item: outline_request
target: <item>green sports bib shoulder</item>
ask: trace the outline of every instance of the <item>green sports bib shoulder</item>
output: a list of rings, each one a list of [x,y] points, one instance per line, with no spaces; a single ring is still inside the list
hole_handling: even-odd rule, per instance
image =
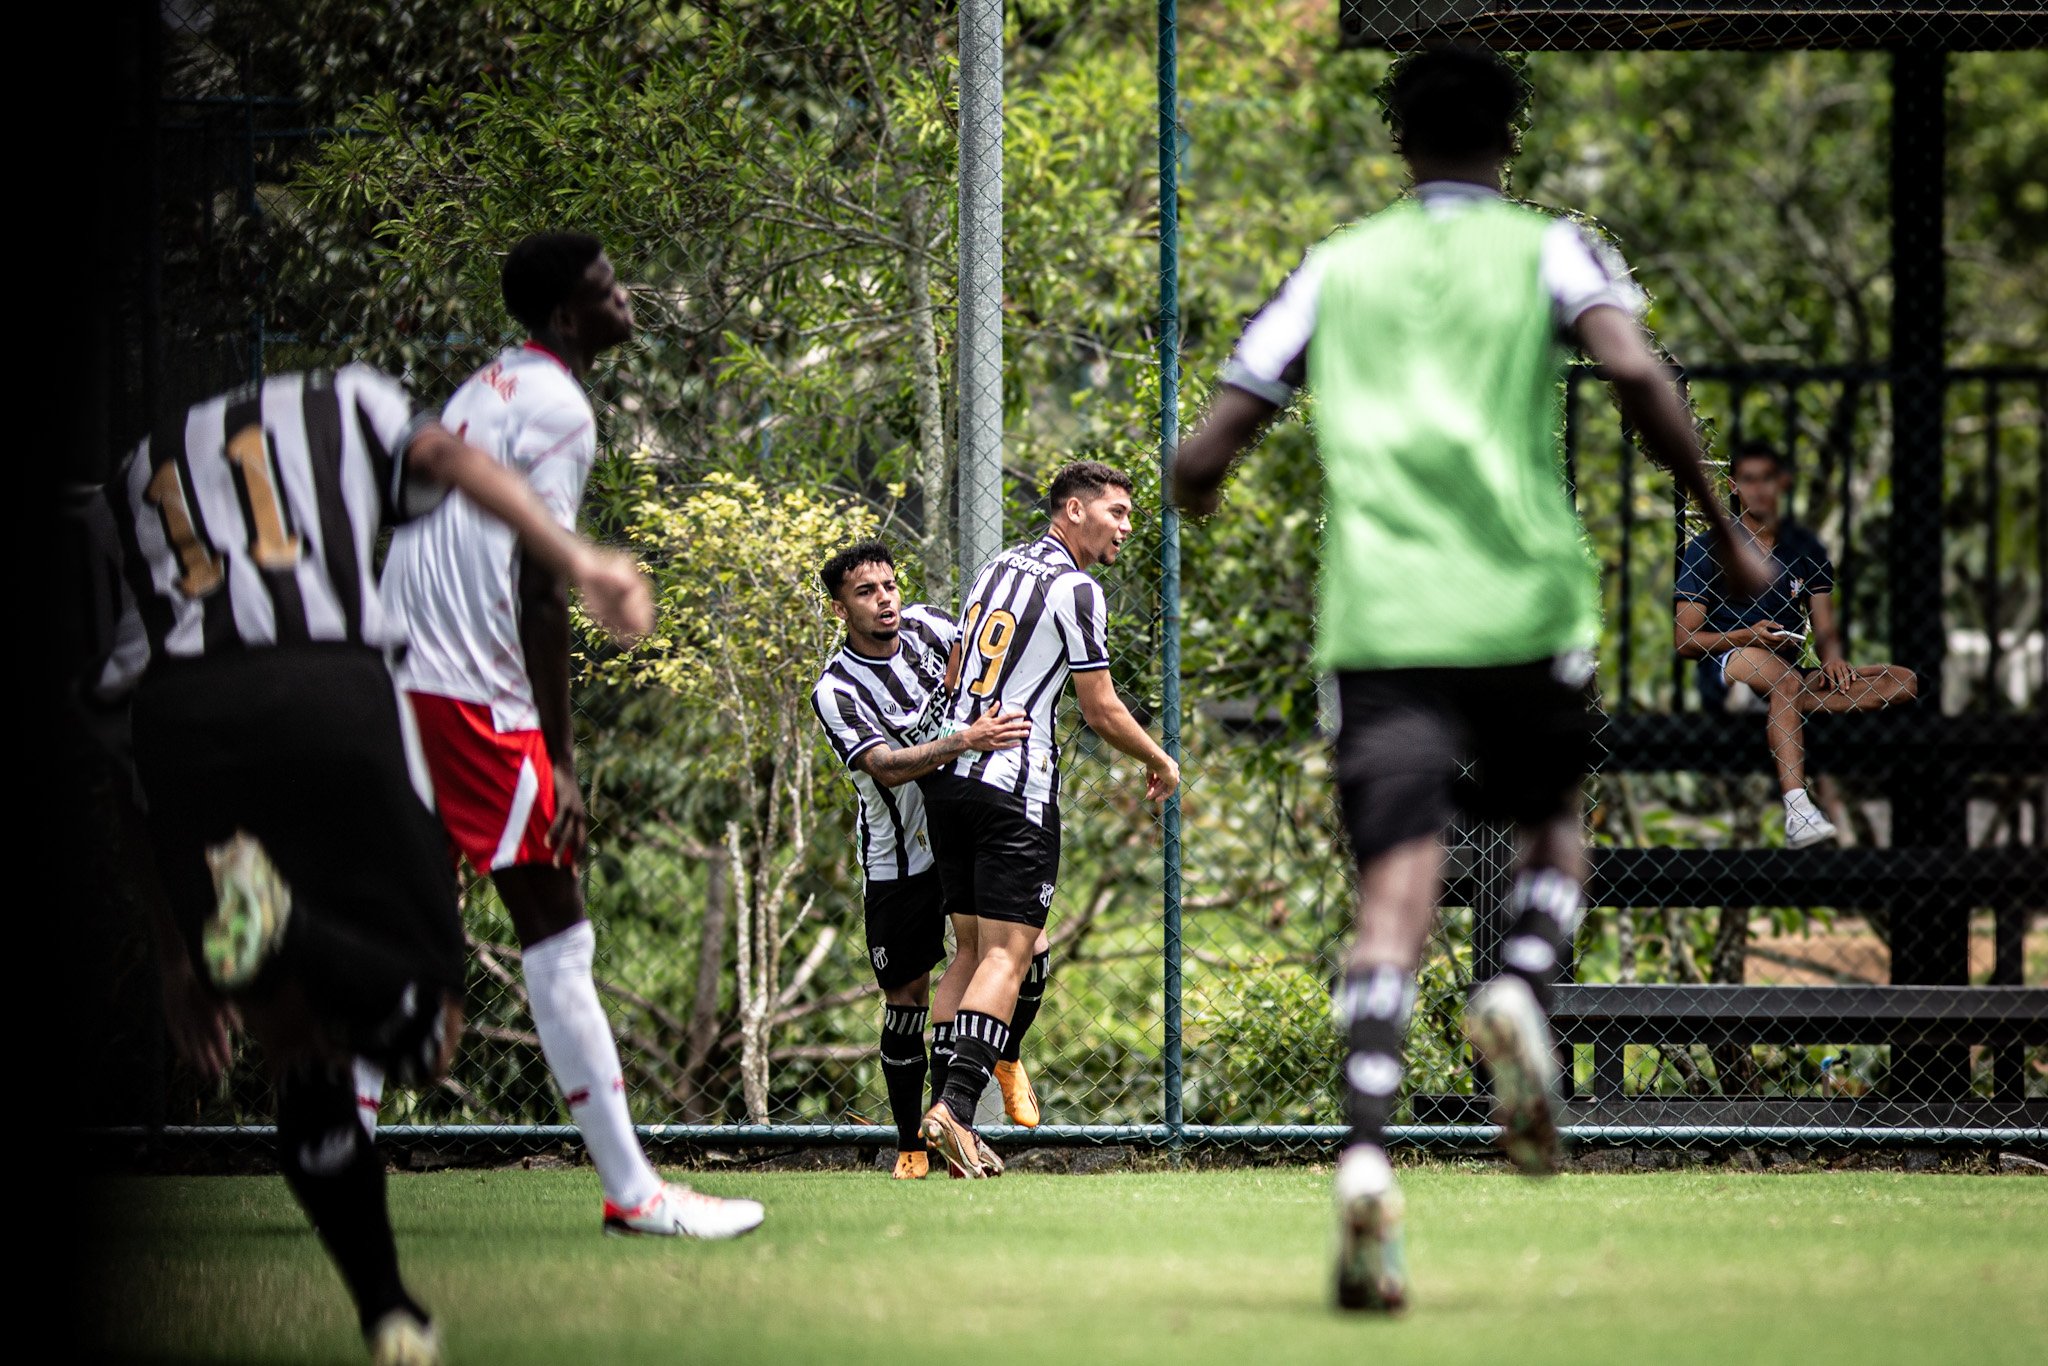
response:
[[[1334,670],[1432,666],[1479,667],[1523,662],[1595,644],[1599,623],[1597,567],[1564,487],[1561,464],[1562,376],[1567,359],[1541,275],[1542,239],[1556,220],[1501,200],[1485,200],[1440,215],[1408,199],[1334,236],[1318,248],[1321,279],[1307,369],[1318,446],[1325,469],[1326,511],[1317,644],[1318,667]]]

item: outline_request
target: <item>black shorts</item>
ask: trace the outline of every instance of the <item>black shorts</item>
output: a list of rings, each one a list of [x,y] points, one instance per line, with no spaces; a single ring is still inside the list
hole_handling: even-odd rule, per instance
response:
[[[1478,819],[1537,824],[1569,811],[1592,758],[1594,720],[1590,657],[1577,653],[1518,665],[1478,668],[1422,668],[1342,672],[1337,675],[1339,715],[1335,765],[1342,814],[1354,858],[1360,865],[1402,842],[1442,831],[1458,810]]]
[[[933,850],[950,912],[1044,928],[1058,879],[1060,851],[1059,815],[1056,806],[1046,806],[1043,825],[1029,819],[1022,799],[974,780],[943,772],[922,780]]]
[[[944,958],[944,931],[948,914],[938,871],[934,869],[892,880],[867,880],[865,895],[865,931],[869,960],[878,986],[885,991],[896,989],[927,973]]]
[[[203,851],[241,829],[258,839],[293,893],[282,964],[332,1024],[374,1027],[390,1014],[390,984],[409,982],[461,992],[467,956],[444,834],[432,808],[423,764],[415,773],[418,745],[382,657],[365,647],[313,645],[267,648],[163,666],[144,682],[133,704],[136,768],[147,800],[150,840],[170,911],[196,960],[198,930],[215,906],[215,893]],[[338,942],[348,944],[350,962],[375,970],[361,984],[338,978],[314,944]]]

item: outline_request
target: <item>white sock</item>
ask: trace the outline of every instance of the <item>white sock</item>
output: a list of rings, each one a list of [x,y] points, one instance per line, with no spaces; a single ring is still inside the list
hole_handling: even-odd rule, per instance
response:
[[[1783,800],[1788,807],[1796,808],[1805,804],[1808,798],[1805,787],[1800,787],[1788,790],[1783,795]]]
[[[622,1208],[636,1208],[660,1190],[662,1180],[647,1160],[634,1131],[626,1103],[616,1043],[593,982],[594,930],[587,920],[525,949],[524,974],[536,1028],[547,1063],[596,1166],[607,1201]]]
[[[368,1136],[374,1139],[377,1131],[381,1101],[385,1083],[385,1071],[376,1064],[360,1057],[353,1060],[354,1088],[358,1116]]]

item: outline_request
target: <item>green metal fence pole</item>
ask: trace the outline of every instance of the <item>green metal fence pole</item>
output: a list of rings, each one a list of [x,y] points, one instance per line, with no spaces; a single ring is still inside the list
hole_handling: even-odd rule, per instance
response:
[[[1177,179],[1178,134],[1176,0],[1159,0],[1157,71],[1159,130],[1158,168],[1160,208],[1159,247],[1159,454],[1162,496],[1160,556],[1162,716],[1162,740],[1167,753],[1179,764],[1181,757],[1179,518],[1167,493],[1177,437],[1179,317]],[[1184,1140],[1182,1031],[1181,800],[1178,790],[1165,802],[1162,875],[1163,949],[1163,1056],[1165,1099],[1164,1118],[1176,1147]]]

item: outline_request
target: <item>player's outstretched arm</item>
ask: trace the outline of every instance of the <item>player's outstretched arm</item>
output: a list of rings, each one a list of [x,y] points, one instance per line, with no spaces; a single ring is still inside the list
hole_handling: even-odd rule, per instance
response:
[[[1180,443],[1173,458],[1171,495],[1175,505],[1190,515],[1201,516],[1216,510],[1222,484],[1234,460],[1257,443],[1264,428],[1279,410],[1274,404],[1244,389],[1226,384],[1219,389],[1213,405],[1191,434]]]
[[[1691,419],[1669,371],[1652,350],[1647,336],[1635,318],[1621,308],[1599,304],[1582,314],[1572,328],[1583,351],[1605,370],[1624,415],[1641,432],[1649,452],[1707,518],[1717,559],[1735,596],[1752,597],[1769,587],[1769,574],[1760,555],[1735,535],[1733,520],[1707,478]]]
[[[1146,799],[1162,801],[1178,788],[1180,776],[1178,766],[1137,722],[1117,694],[1107,668],[1073,674],[1076,695],[1085,721],[1096,733],[1120,751],[1146,764]]]
[[[435,423],[422,429],[406,450],[408,465],[425,477],[459,490],[513,531],[527,553],[580,588],[590,614],[617,640],[630,644],[653,628],[653,610],[650,589],[629,556],[602,549],[559,525],[520,475],[502,466],[484,452],[470,446]]]
[[[1029,715],[1021,710],[1004,713],[1000,702],[967,727],[922,744],[899,749],[879,744],[863,752],[854,762],[883,786],[895,787],[928,774],[970,750],[986,752],[1014,747],[1030,735]]]

